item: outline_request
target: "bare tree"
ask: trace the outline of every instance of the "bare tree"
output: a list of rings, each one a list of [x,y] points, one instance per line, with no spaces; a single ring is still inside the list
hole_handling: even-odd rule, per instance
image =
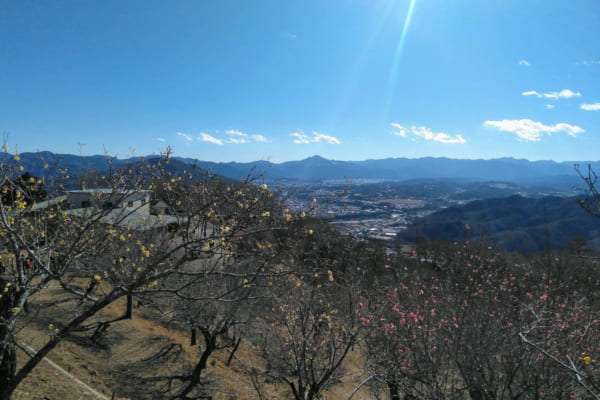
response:
[[[268,251],[258,247],[254,235],[274,229],[283,218],[281,211],[273,208],[277,203],[271,192],[255,184],[252,176],[238,184],[227,184],[209,172],[181,167],[180,173],[169,172],[174,169],[168,152],[159,159],[139,163],[124,169],[111,169],[101,180],[108,185],[104,190],[88,191],[91,196],[81,208],[75,210],[57,186],[47,191],[56,195],[43,202],[27,202],[30,187],[14,184],[13,178],[22,170],[18,154],[11,159],[5,158],[0,167],[4,182],[3,193],[11,192],[12,200],[0,204],[0,254],[3,267],[0,279],[0,399],[8,399],[23,380],[65,338],[84,333],[101,334],[116,320],[100,316],[102,310],[124,296],[128,297],[128,307],[122,317],[131,317],[131,296],[166,293],[176,297],[190,297],[188,289],[194,288],[194,300],[238,300],[238,290],[267,272],[265,262],[247,263],[242,254]],[[33,320],[30,313],[54,317],[48,323],[48,340],[30,358],[17,365],[16,348],[23,339],[18,333]],[[147,204],[133,205],[135,194],[157,189],[157,184],[172,196],[173,215],[152,215],[146,212]],[[32,301],[34,294],[48,294],[43,301]],[[212,286],[217,277],[232,284]],[[226,330],[227,320],[222,320],[218,332]],[[67,171],[62,171],[62,179],[67,179]],[[189,377],[193,383],[197,376],[193,374]],[[181,399],[190,393],[183,390]]]

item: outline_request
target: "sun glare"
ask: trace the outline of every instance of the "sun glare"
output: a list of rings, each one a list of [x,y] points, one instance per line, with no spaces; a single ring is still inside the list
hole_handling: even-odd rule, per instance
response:
[[[415,6],[417,0],[411,0],[405,17],[403,26],[394,54],[392,64],[390,70],[389,81],[385,105],[385,115],[388,116],[398,78],[398,72],[402,56],[405,41]]]

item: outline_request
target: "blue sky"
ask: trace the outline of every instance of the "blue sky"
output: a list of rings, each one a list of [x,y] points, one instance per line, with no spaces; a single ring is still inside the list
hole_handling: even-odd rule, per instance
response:
[[[8,1],[0,2],[0,131],[7,137],[10,152],[46,150],[62,153],[116,155],[120,157],[158,153],[170,144],[175,155],[215,161],[296,160],[317,154],[331,159],[358,160],[391,157],[516,158],[566,160],[599,160],[600,152],[600,3],[596,0],[336,0],[52,1]]]

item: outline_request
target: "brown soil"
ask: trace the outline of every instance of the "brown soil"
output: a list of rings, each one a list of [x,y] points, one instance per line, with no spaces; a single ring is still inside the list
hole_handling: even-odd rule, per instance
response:
[[[48,358],[78,379],[109,398],[114,394],[116,399],[133,399],[146,388],[140,386],[128,375],[160,375],[174,372],[198,358],[198,349],[189,346],[189,332],[173,326],[169,327],[159,321],[159,316],[147,309],[135,308],[133,319],[116,322],[109,329],[99,345],[91,342],[88,334],[64,341],[49,354]],[[18,388],[14,400],[37,399],[65,400],[70,399],[99,399],[79,384],[43,361]],[[223,351],[218,353],[210,360],[207,375],[214,383],[213,400],[249,399],[259,399],[243,365],[235,358],[229,367],[225,364],[230,353]],[[347,398],[352,391],[365,377],[361,369],[362,361],[359,353],[349,354],[345,364],[344,377],[323,397],[330,400]],[[48,327],[49,323],[59,324],[64,310],[58,310],[58,315],[39,314],[18,336],[19,341],[36,349],[41,348],[52,332]],[[166,346],[179,351],[179,358],[172,363],[164,362],[150,363],[145,360]],[[125,310],[125,298],[109,306],[98,318],[119,317]],[[259,362],[259,357],[253,354],[249,347],[243,344],[236,354],[245,365]],[[271,385],[263,388],[268,398],[278,399],[290,397],[283,386]],[[363,389],[352,399],[369,399],[368,392]],[[54,297],[47,294],[45,299],[36,299],[31,303],[49,301]],[[28,356],[20,350],[18,360],[22,363]]]

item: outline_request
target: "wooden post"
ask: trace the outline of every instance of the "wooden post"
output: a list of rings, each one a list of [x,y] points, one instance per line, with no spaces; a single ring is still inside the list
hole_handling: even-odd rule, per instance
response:
[[[128,294],[127,297],[127,302],[125,318],[128,319],[132,319],[132,306],[133,302],[132,299],[132,295]]]
[[[191,346],[195,346],[197,343],[197,339],[196,328],[191,328],[191,339],[190,344]]]

